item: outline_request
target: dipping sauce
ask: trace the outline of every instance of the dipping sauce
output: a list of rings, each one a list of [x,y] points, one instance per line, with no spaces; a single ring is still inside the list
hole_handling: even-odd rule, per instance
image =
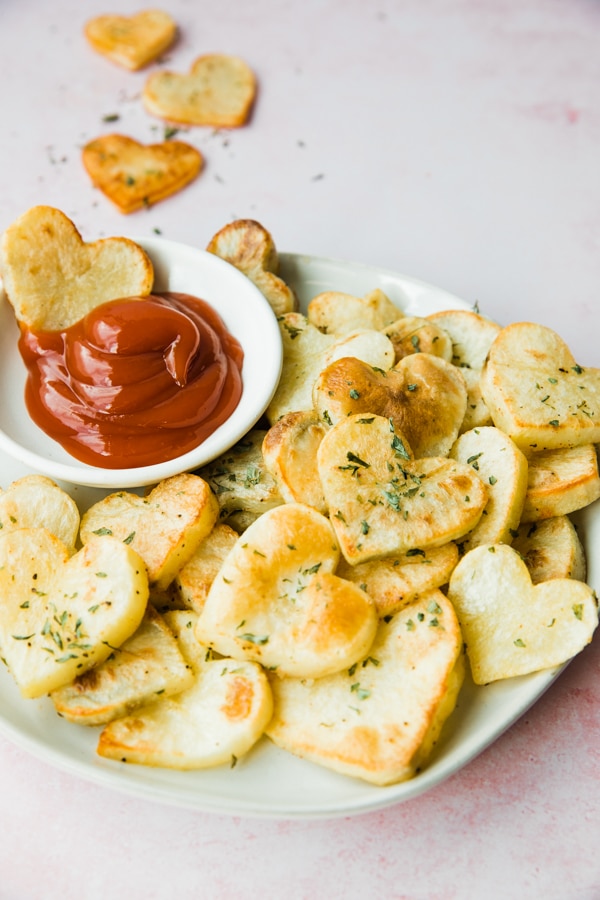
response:
[[[24,393],[28,411],[35,423],[74,457],[86,463],[107,468],[126,468],[151,465],[169,460],[194,448],[226,421],[238,405],[242,392],[243,349],[228,331],[220,316],[208,303],[191,295],[170,292],[111,301],[97,307],[81,320],[63,331],[33,331],[22,327],[18,348],[29,372]]]

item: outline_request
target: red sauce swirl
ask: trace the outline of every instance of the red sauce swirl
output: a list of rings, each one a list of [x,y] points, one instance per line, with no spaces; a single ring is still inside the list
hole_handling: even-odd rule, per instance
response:
[[[141,298],[123,298],[100,305],[77,323],[62,331],[33,331],[22,327],[18,348],[29,372],[24,396],[29,413],[38,426],[76,458],[88,464],[110,468],[125,468],[150,465],[169,460],[196,447],[233,413],[241,398],[243,351],[238,341],[229,333],[219,315],[204,300],[181,293],[160,293]]]

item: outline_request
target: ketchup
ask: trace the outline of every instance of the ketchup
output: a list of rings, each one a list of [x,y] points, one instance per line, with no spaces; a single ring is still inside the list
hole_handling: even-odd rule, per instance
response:
[[[238,341],[228,332],[219,314],[203,300],[186,294],[170,292],[110,301],[92,310],[83,319],[62,331],[35,331],[22,327],[18,348],[29,372],[24,395],[28,411],[35,423],[76,458],[88,464],[110,468],[146,466],[169,460],[196,447],[232,414],[241,398],[243,351]]]

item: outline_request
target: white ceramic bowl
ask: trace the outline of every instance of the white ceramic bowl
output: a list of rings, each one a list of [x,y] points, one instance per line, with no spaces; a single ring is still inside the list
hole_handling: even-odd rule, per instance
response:
[[[191,451],[161,464],[120,469],[109,469],[83,464],[70,455],[31,420],[24,403],[26,372],[17,344],[19,334],[13,311],[5,296],[0,296],[0,382],[2,394],[0,406],[0,450],[39,473],[66,483],[106,488],[133,488],[156,483],[162,479],[206,464],[237,442],[258,420],[270,402],[281,375],[282,349],[280,332],[273,310],[257,287],[236,268],[214,255],[200,249],[159,238],[134,238],[150,255],[155,271],[155,291],[185,292],[202,298],[219,313],[230,332],[240,341],[244,352],[242,397],[233,414],[213,434]]]

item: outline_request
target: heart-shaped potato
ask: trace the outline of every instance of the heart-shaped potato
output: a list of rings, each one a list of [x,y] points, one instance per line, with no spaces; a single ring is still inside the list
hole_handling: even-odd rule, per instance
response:
[[[368,655],[344,672],[315,680],[273,677],[274,715],[265,732],[279,746],[297,755],[346,775],[355,776],[380,786],[409,779],[425,764],[447,718],[453,710],[464,676],[464,662],[460,630],[452,606],[440,591],[430,591],[390,619],[382,621]]]
[[[367,652],[375,634],[377,619],[375,607],[363,590],[333,574],[339,558],[339,550],[333,529],[327,518],[308,506],[291,503],[277,507],[262,515],[242,535],[226,559],[211,587],[196,628],[197,639],[225,656],[259,662],[283,675],[314,678],[346,668]]]
[[[104,724],[162,696],[178,693],[192,684],[193,678],[191,670],[179,649],[178,643],[162,617],[154,608],[152,604],[148,604],[143,620],[132,636],[102,662],[51,693],[51,699],[59,715],[74,723],[92,726]]]
[[[364,413],[376,414],[390,419],[398,431],[404,433],[416,457],[435,456],[446,456],[457,437],[464,418],[467,400],[466,386],[460,370],[438,356],[418,353],[405,356],[394,368],[384,371],[356,358],[349,357],[335,360],[321,372],[313,387],[313,404],[319,415],[329,423],[334,423],[353,414]]]
[[[197,149],[182,141],[168,140],[158,143],[146,145],[126,136],[118,134],[110,134],[96,138],[85,145],[82,152],[83,164],[94,185],[112,201],[122,213],[127,214],[160,202],[183,188],[197,177],[203,166],[203,157]]]
[[[280,493],[286,502],[300,502],[312,506],[324,514],[327,510],[316,464],[318,448],[327,428],[314,410],[302,410],[285,414],[266,432],[261,448],[265,466],[277,484]]]
[[[581,581],[586,581],[587,563],[584,549],[575,527],[567,515],[561,515],[533,523],[522,523],[513,538],[511,545],[520,555],[526,564],[534,584],[556,578],[570,578]]]
[[[275,243],[270,233],[256,220],[242,219],[228,223],[213,236],[206,249],[210,252],[224,259],[244,273],[261,291],[277,316],[297,309],[297,299],[292,289],[278,276],[279,260]]]
[[[463,557],[451,576],[447,595],[455,607],[461,625],[474,682],[482,684],[558,666],[569,660],[588,644],[598,623],[598,603],[592,588],[583,582],[560,578],[533,585],[526,565],[517,551],[505,544],[487,544],[474,548]]]
[[[96,538],[73,556],[62,542],[44,528],[11,530],[0,538],[0,647],[5,660],[24,698],[35,698],[71,682],[74,678],[108,657],[111,652],[133,634],[142,620],[148,599],[148,582],[142,559],[129,547],[118,540]]]
[[[510,436],[525,453],[595,443],[600,442],[600,370],[579,366],[565,343],[552,329],[537,324],[522,322],[512,324],[501,330],[491,346],[486,364],[481,375],[480,387],[495,424]]]
[[[140,555],[146,566],[150,583],[160,590],[168,587],[177,573],[191,557],[202,541],[210,532],[218,517],[218,503],[208,484],[196,475],[185,473],[163,480],[144,497],[123,491],[110,494],[89,508],[81,518],[80,537],[84,545],[97,536],[113,536],[126,543]]]
[[[375,289],[360,297],[343,292],[333,291],[325,291],[312,298],[307,307],[307,317],[309,322],[324,333],[339,335],[362,329],[382,330],[396,320],[402,314],[381,289]]]
[[[199,769],[226,764],[234,765],[239,758],[247,753],[261,736],[272,714],[272,694],[267,677],[257,663],[211,658],[210,651],[194,639],[195,616],[192,612],[174,611],[165,614],[165,619],[176,637],[182,652],[192,670],[194,678],[192,685],[174,696],[162,697],[126,717],[114,720],[101,732],[97,748],[100,756],[124,762],[186,770]]]
[[[0,491],[0,529],[2,534],[14,529],[25,528],[45,528],[70,548],[74,548],[79,530],[80,520],[79,510],[73,498],[53,481],[45,476],[33,474],[21,478],[11,483],[5,491]]]
[[[527,522],[538,521],[571,513],[588,506],[600,497],[600,477],[596,445],[592,444],[583,444],[571,447],[537,452],[528,456],[528,478],[527,491],[522,513],[522,521]]]
[[[164,119],[182,124],[231,128],[244,125],[248,119],[255,99],[257,87],[254,74],[245,61],[235,56],[219,53],[202,55],[196,59],[187,74],[181,74],[171,71],[163,70],[152,73],[147,80],[143,92],[143,102],[149,112]]]
[[[405,439],[385,417],[370,415],[355,415],[339,421],[323,438],[317,454],[318,468],[331,520],[345,558],[350,564],[357,564],[382,556],[391,556],[411,550],[440,546],[467,534],[479,521],[488,498],[487,489],[471,466],[441,457],[429,457],[415,460]]]
[[[139,70],[154,60],[172,45],[177,35],[177,26],[173,19],[166,12],[156,9],[142,11],[132,16],[118,15],[103,15],[95,17],[85,24],[84,33],[90,44],[96,51],[112,61],[130,70]]]
[[[140,246],[127,238],[115,237],[85,243],[71,220],[59,210],[48,206],[37,206],[28,210],[5,230],[0,241],[0,271],[5,291],[19,322],[33,329],[50,331],[63,329],[83,318],[90,310],[105,302],[127,296],[146,296],[152,291],[154,272],[151,260]]]
[[[371,329],[356,330],[343,335],[324,334],[307,320],[304,315],[292,312],[279,317],[279,323],[283,346],[283,362],[281,379],[266,414],[271,425],[287,413],[313,409],[313,387],[321,371],[335,361],[348,356],[362,360],[379,369],[388,370],[394,361],[394,350],[390,341],[382,332]]]

